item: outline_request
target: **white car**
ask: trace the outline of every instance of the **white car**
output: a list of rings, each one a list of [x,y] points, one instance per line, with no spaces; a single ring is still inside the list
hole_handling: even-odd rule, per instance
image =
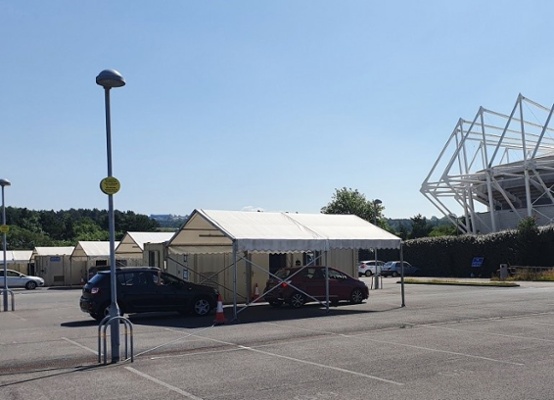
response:
[[[34,289],[38,286],[44,286],[44,279],[40,277],[33,276],[29,276],[21,273],[14,270],[8,269],[7,272],[7,285],[8,289],[13,288],[24,288],[30,290]],[[4,270],[0,267],[0,287],[3,288],[4,286]]]
[[[376,264],[378,272],[381,272],[381,267],[385,264],[383,261],[377,260],[368,260],[366,261],[361,261],[359,265],[358,266],[358,275],[360,276],[364,276],[369,277],[375,274],[376,272]]]

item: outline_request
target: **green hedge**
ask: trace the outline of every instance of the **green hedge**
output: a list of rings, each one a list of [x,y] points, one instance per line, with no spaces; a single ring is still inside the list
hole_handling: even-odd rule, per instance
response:
[[[500,264],[527,266],[554,266],[554,224],[532,230],[523,231],[511,230],[485,235],[468,235],[413,239],[405,241],[403,247],[403,259],[420,268],[420,275],[425,276],[450,277],[468,277],[472,274],[476,276],[489,277],[495,275]],[[381,249],[378,253],[378,259],[386,261],[399,260],[399,250]],[[484,257],[484,262],[481,268],[471,268],[473,257]],[[366,252],[361,252],[360,257],[367,259],[375,257]]]

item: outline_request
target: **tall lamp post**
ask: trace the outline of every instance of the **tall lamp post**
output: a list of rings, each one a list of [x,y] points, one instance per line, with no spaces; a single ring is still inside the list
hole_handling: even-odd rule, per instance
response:
[[[10,181],[5,179],[0,179],[1,192],[2,200],[2,225],[1,229],[3,234],[3,271],[4,275],[3,280],[3,306],[4,311],[8,311],[8,293],[7,270],[7,260],[6,251],[7,247],[6,234],[8,230],[8,226],[6,224],[5,201],[4,194],[4,187],[12,185]]]
[[[120,321],[114,318],[120,315],[117,299],[115,248],[115,228],[113,199],[113,195],[119,191],[120,185],[118,180],[112,176],[111,126],[110,109],[110,89],[125,86],[125,81],[121,74],[115,70],[108,69],[101,72],[96,78],[96,83],[104,88],[105,92],[106,135],[107,139],[107,168],[108,176],[101,181],[100,185],[101,191],[108,195],[109,203],[108,217],[109,221],[109,237],[110,259],[111,305],[110,303],[109,316],[113,319],[111,323],[111,337],[112,363],[117,363],[119,360],[119,327]]]
[[[378,261],[377,252],[377,248],[374,248],[375,262],[375,275],[374,273],[375,281],[375,289],[379,289],[379,278],[380,272],[378,268],[377,261]],[[376,199],[373,201],[374,209],[374,225],[377,226],[377,217],[378,205],[382,204],[382,202],[380,199]]]

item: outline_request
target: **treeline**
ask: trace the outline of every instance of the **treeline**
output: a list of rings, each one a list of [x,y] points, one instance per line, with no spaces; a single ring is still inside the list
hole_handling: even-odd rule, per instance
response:
[[[11,250],[31,250],[36,247],[49,246],[74,246],[79,241],[104,241],[109,240],[109,222],[107,210],[89,209],[72,209],[65,211],[37,211],[24,208],[6,207],[6,224],[10,227],[7,236],[7,248]],[[135,213],[131,211],[123,212],[114,210],[115,228],[115,240],[120,240],[126,232],[132,231],[145,232],[151,232],[161,230],[158,222],[145,215]]]
[[[392,233],[402,238],[403,240],[414,239],[425,237],[434,237],[454,235],[458,234],[457,229],[453,224],[451,220],[446,217],[441,218],[433,217],[428,219],[420,214],[418,214],[408,219],[386,219],[386,224],[384,227]]]

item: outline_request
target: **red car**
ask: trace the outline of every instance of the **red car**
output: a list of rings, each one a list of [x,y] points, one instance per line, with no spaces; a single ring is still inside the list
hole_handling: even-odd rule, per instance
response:
[[[285,303],[294,308],[298,308],[308,302],[315,301],[326,301],[326,281],[325,276],[326,268],[322,266],[308,266],[304,267],[285,268],[276,272],[276,277],[271,277],[267,282],[264,291],[264,299],[273,306],[278,307]],[[332,268],[328,268],[329,278],[329,299],[332,304],[336,304],[342,300],[347,300],[354,304],[362,303],[369,295],[369,290],[366,284],[359,280],[354,278],[343,272]]]

